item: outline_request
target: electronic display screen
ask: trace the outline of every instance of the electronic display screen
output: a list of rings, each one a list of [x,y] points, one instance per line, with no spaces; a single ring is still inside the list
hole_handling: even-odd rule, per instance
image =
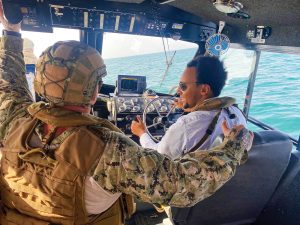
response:
[[[145,76],[127,75],[118,75],[117,86],[117,93],[118,95],[129,94],[141,94],[145,91],[146,87],[146,78]]]
[[[121,91],[136,92],[138,88],[138,79],[134,78],[122,78],[121,81]]]

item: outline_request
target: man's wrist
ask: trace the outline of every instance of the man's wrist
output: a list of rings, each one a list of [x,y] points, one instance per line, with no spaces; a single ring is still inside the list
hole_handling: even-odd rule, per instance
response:
[[[8,30],[3,29],[2,34],[4,36],[10,36],[21,37],[21,33],[19,32]]]
[[[17,32],[11,33],[11,31],[7,32],[6,30],[3,30],[3,34],[1,39],[0,37],[0,49],[4,49],[10,51],[16,52],[17,53],[21,53],[23,49],[23,41],[21,37],[21,34]]]
[[[148,133],[144,132],[142,133],[141,133],[138,135],[140,139],[143,135],[147,134]]]

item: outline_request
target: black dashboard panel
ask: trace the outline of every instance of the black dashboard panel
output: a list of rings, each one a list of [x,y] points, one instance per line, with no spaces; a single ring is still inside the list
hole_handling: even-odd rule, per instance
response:
[[[44,4],[42,4],[38,2],[33,2],[35,3],[27,4],[22,4],[20,5],[21,11],[23,15],[23,19],[21,29],[27,31],[48,32],[50,33],[53,32],[52,24],[53,25],[51,20],[49,8]]]
[[[143,35],[152,36],[161,36],[195,42],[204,41],[211,35],[215,33],[216,29],[216,25],[212,23],[204,21],[200,18],[187,13],[174,7],[166,5],[153,5],[153,3],[147,1],[140,4],[120,3],[105,1],[70,1],[46,0],[40,1],[22,0],[8,0],[9,2],[18,4],[21,8],[23,16],[22,29],[27,31],[52,32],[53,27],[71,28],[91,31],[95,30],[107,32],[111,32]]]
[[[135,16],[134,14],[124,13],[120,13],[111,11],[99,10],[83,8],[73,7],[57,5],[50,5],[51,17],[53,26],[72,28],[85,29],[103,30],[109,32],[117,31],[122,32],[131,32],[134,24]]]

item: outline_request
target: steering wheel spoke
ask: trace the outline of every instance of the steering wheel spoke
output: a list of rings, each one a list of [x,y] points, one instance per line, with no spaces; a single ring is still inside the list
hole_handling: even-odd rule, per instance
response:
[[[148,128],[154,127],[161,124],[162,123],[159,122],[155,123],[151,124],[153,125],[146,126],[147,129],[150,129]]]
[[[168,128],[171,124],[170,119],[173,112],[174,114],[175,105],[171,107],[170,104],[170,100],[174,98],[172,97],[164,97],[163,100],[162,102],[162,98],[157,97],[149,102],[148,102],[144,109],[143,116],[143,121],[146,125],[146,131],[149,135],[155,142],[159,142],[159,140],[152,135],[149,130],[150,128],[154,128],[162,130],[159,132],[165,133],[168,129]],[[156,115],[153,119],[153,113],[157,113],[157,117]],[[161,111],[159,110],[158,106],[161,106]],[[152,124],[150,124],[149,125],[150,121],[152,121]],[[152,114],[151,118],[148,117]],[[148,121],[148,125],[147,124]]]
[[[165,133],[168,129],[166,125],[164,125],[163,128],[163,129]]]
[[[161,116],[161,115],[156,105],[154,103],[151,105],[153,105],[155,109],[159,116],[160,118]]]
[[[167,113],[166,117],[168,117],[176,107],[174,104],[168,113]]]

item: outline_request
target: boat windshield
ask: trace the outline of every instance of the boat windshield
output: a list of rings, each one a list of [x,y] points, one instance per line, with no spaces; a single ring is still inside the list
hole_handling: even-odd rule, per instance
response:
[[[109,76],[105,77],[105,82],[109,84],[115,84],[118,75],[133,75],[146,76],[147,82],[147,88],[162,93],[169,93],[172,88],[176,87],[180,77],[187,63],[192,59],[196,52],[198,47],[196,44],[182,41],[176,41],[172,39],[163,39],[159,37],[152,37],[133,35],[121,34],[105,33],[103,44],[103,55],[106,63]],[[167,71],[168,64],[170,65]]]

